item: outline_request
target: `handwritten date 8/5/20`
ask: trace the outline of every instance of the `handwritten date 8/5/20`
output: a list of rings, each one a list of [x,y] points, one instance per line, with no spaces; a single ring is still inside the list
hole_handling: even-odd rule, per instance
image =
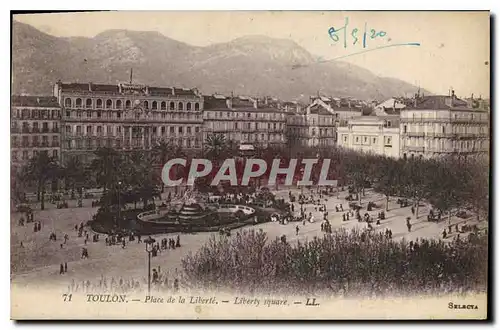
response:
[[[361,30],[356,27],[352,29],[348,28],[349,24],[349,19],[345,18],[344,26],[337,28],[331,27],[328,29],[328,33],[331,39],[335,42],[339,42],[342,36],[344,48],[348,48],[347,47],[352,41],[352,45],[355,45],[362,42],[363,49],[367,47],[367,38],[372,39],[383,38],[388,34],[384,31],[378,31],[374,29],[367,29],[367,23],[364,24],[364,28],[365,29]],[[347,43],[350,36],[351,42]]]

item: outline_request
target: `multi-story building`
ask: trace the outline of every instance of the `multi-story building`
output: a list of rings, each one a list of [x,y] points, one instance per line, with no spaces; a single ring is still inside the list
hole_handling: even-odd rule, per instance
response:
[[[83,161],[88,161],[96,148],[106,146],[121,150],[141,149],[146,150],[151,149],[158,141],[163,139],[188,149],[193,148],[201,148],[202,144],[203,109],[204,105],[203,96],[195,89],[185,89],[170,87],[153,87],[139,84],[121,83],[116,85],[85,83],[67,83],[57,82],[54,87],[54,93],[62,109],[62,146],[61,150],[64,158],[71,156],[81,157]]]
[[[347,125],[347,121],[350,119],[371,113],[372,109],[369,108],[365,105],[357,101],[346,98],[333,98],[321,96],[316,97],[311,97],[311,102],[307,108],[307,112],[308,111],[313,108],[322,108],[334,115],[336,126],[343,126]]]
[[[15,166],[26,162],[35,155],[40,152],[45,152],[50,156],[60,160],[60,126],[61,110],[57,98],[44,96],[13,96],[11,99],[11,161]]]
[[[316,105],[311,107],[307,107],[305,113],[292,111],[288,112],[287,118],[286,133],[288,142],[292,145],[296,145],[314,147],[323,147],[334,146],[336,141],[336,126],[335,115],[321,106]]]
[[[337,128],[338,138],[337,144],[340,147],[357,151],[396,158],[400,158],[400,142],[399,115],[386,115],[384,116],[362,116],[355,118],[349,120],[347,126],[342,126]]]
[[[205,103],[203,115],[204,125],[204,139],[213,134],[223,134],[229,140],[235,141],[240,144],[249,144],[260,145],[264,147],[274,144],[285,144],[285,113],[277,109],[261,104],[255,99],[247,97],[227,97],[220,95],[205,96]]]
[[[400,125],[401,139],[401,153],[404,158],[417,156],[430,157],[452,154],[464,155],[477,154],[487,154],[489,150],[489,112],[481,108],[472,99],[468,102],[458,99],[453,92],[448,96],[416,96],[413,104],[401,110],[401,121]]]

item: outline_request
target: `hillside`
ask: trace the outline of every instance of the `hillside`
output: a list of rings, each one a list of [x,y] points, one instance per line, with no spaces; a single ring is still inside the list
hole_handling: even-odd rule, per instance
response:
[[[415,86],[393,78],[380,78],[365,69],[339,61],[318,63],[315,56],[291,40],[270,38],[265,36],[247,36],[224,43],[201,47],[196,47],[168,38],[157,32],[143,32],[123,30],[111,30],[105,31],[92,38],[77,37],[59,38],[44,33],[26,24],[13,22],[13,93],[50,94],[52,85],[58,80],[67,81],[114,83],[129,80],[130,68],[134,68],[134,82],[163,86],[196,87],[207,94],[216,92],[263,96],[270,95],[290,100],[303,98],[320,92],[325,95],[348,96],[365,99],[372,98],[382,99],[415,92]]]

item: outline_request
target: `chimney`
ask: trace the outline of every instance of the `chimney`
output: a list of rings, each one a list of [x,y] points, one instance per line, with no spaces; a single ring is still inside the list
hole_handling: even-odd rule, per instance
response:
[[[472,92],[471,97],[472,102],[474,99],[474,94]]]
[[[232,104],[232,96],[228,98],[226,98],[226,106],[230,109],[232,109],[233,105]]]
[[[296,112],[299,113],[300,113],[301,109],[300,105],[301,104],[297,103],[296,108]]]
[[[171,87],[173,97],[174,95],[175,97],[175,87]]]
[[[89,92],[92,92],[92,82],[89,82],[88,84]]]
[[[255,99],[253,101],[253,106],[256,110],[258,107],[258,101],[259,100]]]
[[[41,98],[37,97],[37,104],[40,104],[40,99]]]
[[[417,105],[417,99],[415,96],[414,101],[414,106],[416,109]]]
[[[351,107],[351,100],[348,100],[348,106],[350,110]]]
[[[393,106],[393,110],[395,113],[396,107],[396,101],[394,98]]]

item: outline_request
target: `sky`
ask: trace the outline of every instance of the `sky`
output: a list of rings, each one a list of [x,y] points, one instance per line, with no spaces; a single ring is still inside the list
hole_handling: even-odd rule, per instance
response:
[[[361,66],[381,76],[398,78],[426,89],[435,94],[448,94],[452,88],[459,97],[480,96],[489,97],[490,83],[490,25],[488,12],[384,12],[258,11],[209,12],[155,11],[124,11],[116,12],[40,14],[15,16],[14,20],[29,24],[46,33],[61,37],[77,36],[92,37],[108,29],[123,29],[141,31],[157,31],[166,36],[192,45],[201,46],[225,42],[247,35],[264,35],[275,38],[291,39],[314,55],[320,56],[324,60],[340,60]],[[418,43],[419,45],[394,46],[394,44]],[[330,34],[331,28],[340,31]],[[365,25],[367,34],[363,44]],[[344,45],[344,30],[347,37]]]

